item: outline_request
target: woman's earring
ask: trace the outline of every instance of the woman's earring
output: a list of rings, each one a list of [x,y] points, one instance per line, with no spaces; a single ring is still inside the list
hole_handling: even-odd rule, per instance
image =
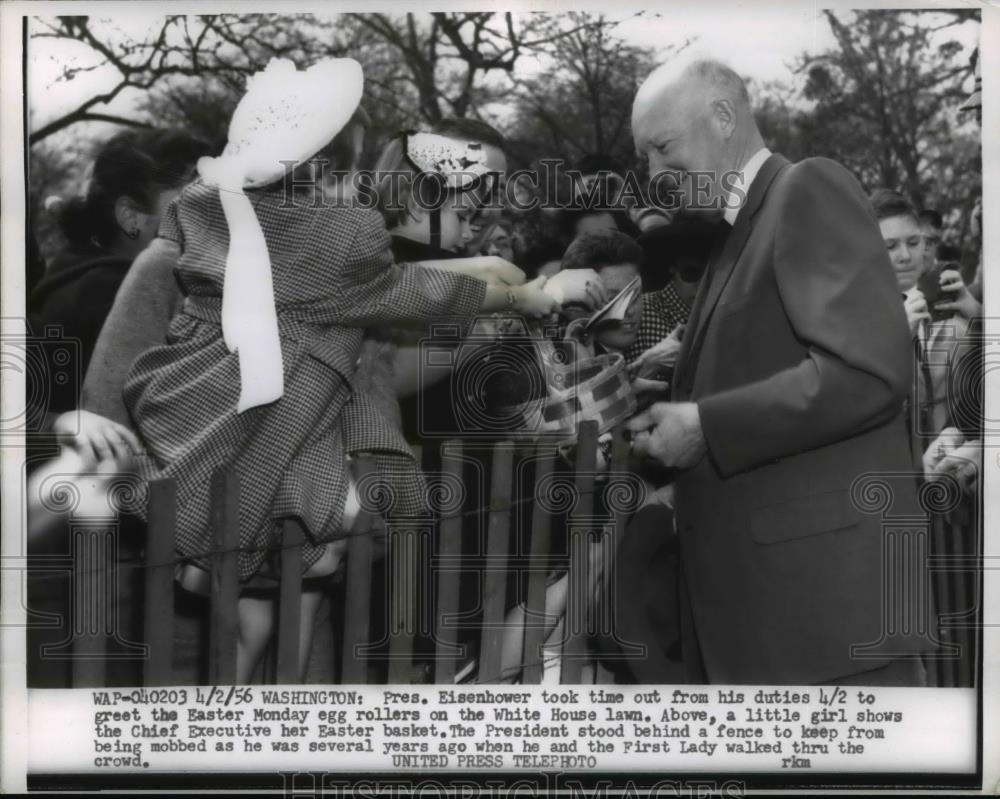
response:
[[[140,234],[140,230],[138,228],[134,228],[130,230],[124,232],[128,239],[134,240],[138,238]]]

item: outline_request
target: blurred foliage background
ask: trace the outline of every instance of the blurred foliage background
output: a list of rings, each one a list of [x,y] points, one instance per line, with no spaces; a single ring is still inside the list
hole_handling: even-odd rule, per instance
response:
[[[94,146],[117,126],[180,126],[222,145],[228,120],[247,76],[278,55],[305,66],[325,56],[353,56],[363,64],[366,80],[365,106],[375,122],[365,146],[369,165],[385,137],[402,128],[420,128],[450,116],[477,117],[496,125],[509,139],[515,168],[529,165],[542,158],[565,158],[571,165],[587,154],[599,154],[627,169],[644,170],[635,157],[629,124],[631,101],[637,86],[655,65],[681,54],[692,41],[653,49],[632,44],[621,32],[622,18],[580,12],[523,14],[474,12],[413,14],[267,15],[169,16],[138,29],[98,17],[62,17],[30,20],[28,49],[56,40],[64,61],[46,65],[54,83],[66,84],[71,100],[55,114],[48,108],[29,108],[29,188],[33,227],[46,257],[60,245],[42,204],[48,195],[77,193]],[[950,34],[979,24],[979,11],[864,11],[822,13],[835,44],[823,52],[803,52],[788,65],[787,79],[749,83],[759,125],[771,148],[793,159],[827,155],[851,169],[867,190],[880,185],[898,188],[917,206],[938,208],[946,217],[946,240],[960,247],[967,241],[970,210],[981,191],[980,131],[972,115],[958,111],[973,85],[973,64],[968,47]],[[88,91],[87,74],[113,75],[98,90]]]

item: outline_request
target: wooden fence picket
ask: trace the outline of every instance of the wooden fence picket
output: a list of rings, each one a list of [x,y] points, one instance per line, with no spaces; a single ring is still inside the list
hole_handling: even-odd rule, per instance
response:
[[[176,522],[176,483],[171,479],[151,481],[149,488],[149,522],[146,549],[147,566],[145,588],[144,630],[147,649],[147,656],[144,664],[143,679],[146,686],[168,686],[172,679],[174,646],[174,545]]]
[[[276,679],[279,684],[295,684],[301,681],[300,647],[302,584],[302,547],[304,536],[301,523],[296,520],[287,520],[282,524],[281,579],[279,594],[279,621],[277,633],[277,656]]]
[[[439,568],[434,570],[438,581],[437,600],[433,618],[435,637],[434,681],[439,684],[452,684],[457,668],[458,642],[458,628],[453,624],[460,608],[459,596],[460,584],[459,562],[462,550],[462,540],[463,508],[457,508],[440,520],[438,555]],[[461,481],[463,475],[462,442],[455,440],[445,442],[442,449],[443,471],[447,481]],[[451,625],[445,622],[451,618]]]
[[[558,456],[553,446],[539,442],[532,449],[534,495],[517,500],[530,502],[530,546],[524,619],[521,680],[525,685],[542,682],[546,657],[561,654],[561,683],[613,682],[613,675],[601,662],[587,662],[587,634],[607,634],[614,630],[614,608],[607,604],[610,595],[592,607],[585,601],[595,520],[597,425],[586,421],[580,425],[573,473],[575,504],[569,516],[569,570],[562,653],[544,647],[547,579],[552,563],[553,498],[540,497],[539,486],[551,486]],[[406,684],[417,679],[414,663],[418,619],[432,619],[435,683],[450,684],[457,669],[460,586],[465,508],[455,507],[443,514],[434,533],[430,521],[388,529],[388,682]],[[931,686],[974,686],[979,632],[975,626],[981,595],[981,575],[969,566],[980,547],[979,510],[965,502],[951,514],[933,518],[930,538],[933,554],[949,567],[933,574],[937,612],[944,614],[941,638],[962,647],[960,657],[927,662]],[[212,684],[232,684],[237,678],[239,511],[239,475],[221,470],[212,477],[212,552],[206,554],[210,564],[208,676]],[[174,538],[177,514],[175,482],[166,480],[150,482],[144,620],[148,656],[142,678],[146,686],[169,685],[174,678]],[[515,446],[507,441],[493,446],[478,671],[478,681],[497,682],[502,678],[508,559],[515,500]],[[73,683],[78,687],[105,684],[107,664],[102,658],[107,631],[95,628],[110,610],[95,607],[106,594],[109,566],[96,519],[76,530],[73,544],[87,556],[74,558],[75,583]],[[362,684],[370,681],[373,535],[380,521],[371,509],[363,510],[348,544],[340,682]],[[300,659],[303,527],[290,520],[283,525],[276,672],[267,678],[283,683],[299,683],[303,666]],[[613,532],[603,544],[605,576],[614,575],[614,555],[629,518],[620,499],[606,501]],[[450,482],[461,481],[465,464],[462,441],[449,441],[442,447],[444,476]],[[621,429],[613,430],[610,481],[628,472],[628,444]],[[375,460],[369,455],[355,462],[355,478],[359,485],[376,474]],[[437,568],[427,568],[436,557]]]
[[[238,610],[239,581],[238,566],[239,540],[239,477],[235,472],[219,470],[212,477],[212,516],[213,552],[211,556],[209,659],[209,679],[212,684],[229,685],[236,683],[237,671]]]
[[[367,684],[369,680],[367,646],[370,637],[371,587],[373,548],[372,534],[378,521],[373,509],[365,507],[366,482],[375,478],[377,470],[373,456],[367,455],[356,460],[355,478],[363,507],[355,524],[355,532],[348,538],[347,569],[345,591],[344,635],[342,653],[342,682],[346,684]]]

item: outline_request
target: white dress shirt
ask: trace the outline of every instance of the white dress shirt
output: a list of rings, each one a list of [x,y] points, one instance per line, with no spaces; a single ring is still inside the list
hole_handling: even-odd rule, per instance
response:
[[[760,169],[772,153],[768,148],[764,147],[757,151],[744,165],[733,181],[732,188],[726,198],[726,206],[724,210],[724,219],[730,226],[734,225],[739,212],[746,199],[747,193]]]

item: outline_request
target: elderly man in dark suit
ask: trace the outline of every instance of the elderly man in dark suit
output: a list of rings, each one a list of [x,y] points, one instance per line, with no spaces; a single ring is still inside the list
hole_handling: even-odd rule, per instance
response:
[[[912,471],[903,407],[912,380],[910,339],[893,272],[873,214],[860,186],[842,166],[818,157],[794,164],[766,149],[752,115],[745,86],[733,71],[712,60],[658,68],[641,86],[634,101],[632,123],[637,151],[648,158],[651,175],[671,175],[669,186],[688,212],[721,215],[730,228],[709,260],[685,335],[669,403],[659,403],[631,421],[635,450],[682,472],[674,487],[685,591],[682,643],[691,681],[730,683],[915,685],[924,679],[917,654],[925,644],[894,637],[874,657],[858,657],[856,647],[883,639],[883,541],[881,517],[864,513],[852,503],[851,485],[864,474]],[[915,505],[915,480],[902,480],[894,500]]]

